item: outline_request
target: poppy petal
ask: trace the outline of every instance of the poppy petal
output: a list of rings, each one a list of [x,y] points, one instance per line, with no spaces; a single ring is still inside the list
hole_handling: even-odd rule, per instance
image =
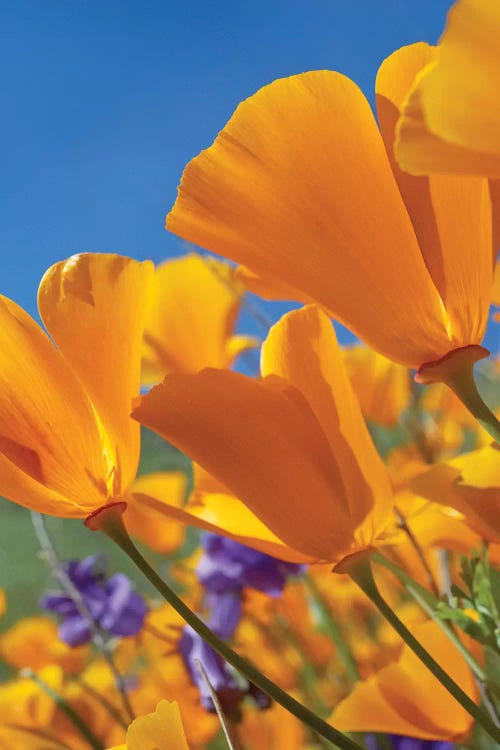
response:
[[[473,720],[413,653],[408,646],[404,646],[398,662],[389,665],[367,680],[357,683],[352,693],[336,707],[329,721],[338,729],[345,731],[365,731],[386,732],[433,740],[459,740],[465,737],[470,730]],[[473,676],[465,661],[444,632],[433,621],[414,626],[415,635],[448,673],[472,699],[477,700],[478,696]]]
[[[498,511],[498,501],[500,489],[500,459],[499,448],[494,444],[457,457],[444,464],[437,464],[428,471],[416,477],[413,481],[413,489],[422,496],[441,504],[454,508],[464,515],[471,527],[491,542],[500,542],[500,519]]]
[[[38,299],[40,314],[49,332],[65,359],[72,367],[88,395],[102,424],[106,452],[112,471],[109,481],[112,496],[119,497],[134,478],[138,464],[140,441],[139,427],[129,417],[133,399],[140,391],[140,355],[145,314],[153,267],[150,262],[142,263],[114,254],[80,254],[52,266],[45,274],[40,285]]]
[[[285,315],[271,329],[262,347],[261,366],[263,377],[277,375],[299,390],[311,407],[332,449],[332,459],[339,469],[338,484],[331,487],[332,496],[348,506],[352,528],[358,527],[357,542],[369,545],[386,524],[393,507],[392,491],[387,472],[370,437],[357,400],[346,372],[334,329],[328,317],[315,306],[311,305]]]
[[[361,410],[365,419],[374,423],[386,426],[393,426],[397,424],[403,410],[408,406],[411,394],[410,387],[410,374],[407,369],[391,361],[369,348],[359,345],[343,348],[343,361],[351,383],[360,405]]]
[[[423,257],[449,316],[451,329],[457,347],[466,343],[481,343],[487,326],[492,278],[491,247],[491,199],[486,178],[436,174],[430,177],[416,177],[401,171],[395,160],[393,149],[395,128],[409,89],[420,71],[436,57],[437,51],[428,45],[420,43],[400,48],[382,63],[377,76],[377,108],[382,132],[395,177],[411,218]]]
[[[345,540],[347,528],[346,510],[337,509],[331,490],[338,486],[338,477],[328,443],[315,416],[300,393],[291,387],[281,389],[234,372],[207,369],[196,375],[172,374],[142,397],[132,416],[170,441],[218,479],[287,545],[315,559],[329,559],[339,542]],[[306,498],[314,498],[314,512]]]
[[[165,514],[159,512],[139,500],[143,496],[152,496],[159,503],[168,507],[180,508],[183,504],[186,496],[187,482],[185,474],[179,471],[165,471],[140,476],[133,483],[126,497],[127,509],[124,515],[124,521],[129,532],[153,549],[164,554],[168,554],[180,547],[184,539],[185,533],[184,526]]]
[[[170,502],[151,493],[134,493],[134,501],[148,514],[160,515],[172,522],[177,521],[223,535],[248,546],[287,562],[314,562],[314,559],[287,546],[238,499],[227,492],[200,492],[195,490],[192,495],[188,504],[183,508],[178,507]]]
[[[105,503],[107,498],[105,482],[107,466],[102,455],[99,429],[88,399],[72,371],[46,335],[27,313],[7,298],[0,296],[0,379],[2,384],[0,396],[0,458],[1,474],[0,493],[15,502],[40,511],[65,516],[84,516],[97,505]]]
[[[163,699],[157,706],[155,712],[137,718],[130,725],[127,732],[127,750],[145,750],[145,748],[153,748],[157,750],[189,750],[186,739],[178,706],[176,702],[169,702]]]
[[[314,300],[379,351],[404,364],[416,366],[449,350],[449,338],[441,301],[424,264],[409,217],[399,194],[369,103],[356,85],[341,74],[329,71],[315,71],[276,81],[242,103],[212,146],[193,160],[184,172],[176,204],[167,219],[167,228],[185,239],[245,265],[261,279],[277,279],[288,288],[297,289],[303,299]]]
[[[227,344],[232,335],[244,291],[243,285],[235,278],[235,269],[227,263],[195,254],[167,261],[156,267],[152,299],[145,330],[143,382],[158,383],[167,372],[183,372],[194,373],[205,367],[226,367],[228,363]],[[250,346],[249,341],[240,351]],[[236,347],[233,357],[239,353]]]
[[[398,160],[402,168],[415,174],[438,172],[500,176],[500,107],[498,103],[498,91],[500,87],[500,64],[498,60],[498,36],[500,32],[500,7],[495,0],[459,0],[450,11],[445,32],[439,44],[439,56],[418,78],[407,102],[399,128],[397,147]]]

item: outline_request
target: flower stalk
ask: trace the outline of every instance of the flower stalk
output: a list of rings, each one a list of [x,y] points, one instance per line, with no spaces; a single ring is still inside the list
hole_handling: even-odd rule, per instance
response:
[[[446,384],[455,394],[469,411],[496,442],[500,444],[500,422],[495,415],[484,402],[476,386],[473,369],[476,362],[488,356],[490,351],[479,345],[468,345],[454,350],[435,362],[426,363],[420,367],[415,376],[416,382],[426,384],[440,382]]]
[[[86,525],[93,530],[99,530],[115,542],[136,565],[155,588],[186,622],[194,630],[224,659],[247,678],[252,683],[304,723],[315,732],[341,750],[363,750],[359,744],[326,722],[270,680],[251,663],[239,655],[213,633],[208,627],[174,592],[147,562],[132,542],[123,523],[122,514],[126,506],[122,501],[101,508],[86,519]]]
[[[364,556],[353,560],[348,567],[344,567],[342,572],[347,572],[351,578],[368,597],[403,640],[422,662],[457,701],[481,726],[493,739],[500,743],[500,729],[492,720],[462,689],[442,668],[407,628],[387,603],[381,595],[374,579],[370,559]]]
[[[106,662],[112,674],[126,714],[130,722],[134,719],[135,715],[128,696],[126,686],[122,675],[116,666],[112,652],[105,636],[86,604],[85,600],[64,570],[53,542],[46,528],[43,517],[39,512],[31,511],[32,522],[36,535],[44,554],[60,584],[70,597],[83,618],[87,621],[92,637],[92,641],[97,651],[101,653]]]
[[[104,750],[104,746],[87,725],[82,718],[64,698],[58,693],[31,669],[26,669],[22,671],[22,676],[30,679],[34,682],[55,702],[58,707],[66,716],[90,747],[94,750]]]
[[[449,380],[447,384],[462,402],[469,411],[496,442],[500,444],[500,422],[483,400],[477,388],[474,378],[472,364],[455,373]]]
[[[347,643],[342,634],[338,625],[327,606],[313,578],[309,574],[304,580],[306,589],[312,598],[315,605],[320,613],[322,623],[324,630],[332,640],[337,650],[338,656],[342,662],[351,685],[354,685],[360,678],[359,672],[356,663]]]
[[[195,660],[198,668],[206,685],[215,708],[229,750],[238,750],[235,739],[232,735],[229,725],[229,723],[225,716],[219,701],[215,690],[211,684],[205,668],[200,660]]]

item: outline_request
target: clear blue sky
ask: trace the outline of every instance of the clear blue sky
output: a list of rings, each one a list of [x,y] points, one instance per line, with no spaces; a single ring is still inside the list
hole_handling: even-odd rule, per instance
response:
[[[450,0],[14,0],[0,0],[0,62],[2,71],[0,252],[1,256],[0,291],[35,313],[35,293],[42,273],[52,263],[78,251],[112,251],[157,261],[183,251],[180,241],[164,230],[164,216],[175,199],[177,182],[187,161],[212,141],[239,101],[275,78],[311,69],[336,68],[353,78],[373,101],[373,83],[379,62],[399,46],[422,39],[434,43],[441,33]]]

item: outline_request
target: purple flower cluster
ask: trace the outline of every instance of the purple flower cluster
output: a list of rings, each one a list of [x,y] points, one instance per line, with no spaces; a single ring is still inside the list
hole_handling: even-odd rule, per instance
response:
[[[133,636],[141,630],[147,610],[145,602],[140,595],[133,591],[129,578],[123,574],[119,573],[107,578],[105,572],[105,557],[98,555],[92,555],[80,561],[68,561],[63,564],[64,571],[81,598],[88,613],[101,630],[114,636]],[[69,645],[75,647],[90,641],[92,637],[92,630],[89,618],[82,612],[74,598],[64,591],[55,591],[47,594],[41,598],[40,605],[43,609],[54,612],[62,619],[58,631],[59,638]]]
[[[196,571],[197,576],[205,591],[205,604],[209,615],[206,623],[223,640],[231,639],[241,618],[244,589],[251,588],[261,591],[272,597],[280,596],[289,577],[300,574],[305,566],[284,562],[213,533],[203,533],[201,543],[204,553],[200,559]],[[213,711],[214,707],[207,685],[198,665],[201,663],[225,713],[234,716],[242,699],[247,695],[251,696],[257,705],[262,708],[268,707],[269,699],[253,685],[246,683],[190,628],[186,626],[179,644],[180,652],[194,684],[198,687],[202,704],[208,711]]]
[[[431,741],[397,735],[389,735],[387,738],[391,750],[453,750],[454,746],[452,743],[445,741]],[[382,746],[378,743],[375,735],[368,735],[364,738],[367,750],[382,750]]]

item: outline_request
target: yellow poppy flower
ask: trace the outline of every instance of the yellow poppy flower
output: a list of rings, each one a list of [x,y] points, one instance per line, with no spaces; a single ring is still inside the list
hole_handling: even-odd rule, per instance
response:
[[[499,447],[493,444],[462,455],[445,463],[435,465],[427,472],[416,477],[413,482],[414,491],[435,502],[454,508],[464,515],[473,530],[491,542],[500,543],[500,517],[498,511],[498,504],[500,489],[500,460]]]
[[[25,727],[42,729],[50,725],[53,720],[56,710],[56,705],[53,699],[35,681],[28,677],[20,677],[0,685],[0,725],[5,724],[19,725]],[[38,674],[45,684],[56,692],[60,692],[64,675],[60,667],[53,665],[39,670]]]
[[[343,349],[344,363],[352,385],[360,404],[361,410],[365,419],[384,426],[394,426],[400,418],[402,412],[408,405],[411,394],[409,374],[407,369],[393,362],[367,347],[357,345]]]
[[[429,740],[442,740],[459,741],[465,738],[472,728],[473,720],[405,644],[397,662],[385,667],[372,677],[356,684],[351,694],[336,707],[329,722],[339,730],[358,732],[387,732]],[[473,676],[465,661],[443,631],[433,621],[414,626],[415,635],[447,672],[471,698],[477,701],[479,697]]]
[[[0,494],[19,504],[46,513],[65,517],[83,517],[112,499],[122,497],[135,476],[140,450],[140,430],[129,417],[132,401],[139,391],[141,341],[152,265],[116,255],[80,254],[52,266],[42,279],[38,294],[39,311],[52,341],[27,313],[9,299],[0,296],[0,378],[2,382],[0,397]]]
[[[274,748],[286,748],[286,750],[306,750],[306,732],[303,724],[295,717],[277,704],[273,704],[269,709],[262,711],[248,707],[243,713],[242,720],[237,729],[238,735],[245,743],[245,747],[251,748],[255,750],[264,750]]]
[[[179,471],[166,471],[142,475],[135,480],[125,498],[127,505],[127,509],[124,519],[128,531],[152,549],[163,554],[169,554],[181,546],[185,537],[185,527],[171,518],[167,518],[140,500],[151,495],[159,502],[164,502],[178,508],[182,508],[186,496],[187,482],[186,474]]]
[[[44,731],[25,727],[15,726],[0,726],[0,745],[3,750],[35,750],[70,750],[67,745],[51,735],[48,731]],[[87,750],[89,745],[81,743],[81,750]],[[73,746],[72,750],[80,750],[80,746]]]
[[[134,501],[142,514],[146,515],[152,512],[160,516],[166,516],[170,522],[174,519],[187,524],[196,526],[204,530],[223,534],[243,544],[256,548],[263,552],[290,562],[311,562],[310,557],[301,553],[287,545],[268,528],[250,509],[219,481],[194,462],[194,488],[186,505],[182,508],[166,493],[155,491],[155,487],[150,486],[147,493],[144,491],[134,494]]]
[[[445,31],[440,41],[435,58],[420,72],[411,89],[398,126],[396,153],[401,168],[414,174],[447,173],[486,175],[500,178],[500,107],[498,103],[498,91],[500,87],[500,59],[498,53],[498,39],[500,35],[500,6],[497,0],[458,0],[449,12]]]
[[[235,271],[230,265],[222,261],[192,254],[167,261],[156,267],[149,311],[144,333],[142,381],[146,384],[158,383],[167,372],[196,372],[205,367],[229,367],[239,354],[257,345],[256,338],[232,334],[244,292],[244,287],[235,277]]]
[[[163,700],[157,706],[154,712],[137,718],[131,723],[127,731],[126,743],[108,750],[189,750],[182,725],[182,721],[177,703]]]
[[[89,652],[86,646],[72,648],[58,638],[56,622],[43,617],[31,617],[18,620],[6,631],[0,635],[0,654],[2,659],[9,664],[18,669],[28,668],[37,670],[51,664],[55,664],[70,672],[78,672],[86,661]]]
[[[293,559],[293,550],[312,560],[336,561],[355,551],[370,547],[382,534],[392,507],[392,496],[389,478],[371,440],[343,365],[341,352],[329,320],[319,309],[311,305],[286,315],[271,329],[262,349],[262,377],[259,381],[235,372],[207,369],[196,375],[172,374],[142,398],[133,412],[134,418],[159,433],[190,456],[215,477],[255,515],[261,525],[268,528],[287,550],[288,559]],[[239,517],[230,500],[225,506],[233,519],[233,529],[250,535],[246,526],[248,514]],[[262,549],[257,535],[246,543]],[[269,551],[268,538],[263,551]],[[224,521],[219,531],[225,534]]]
[[[383,62],[377,77],[377,104],[381,133],[364,95],[352,81],[335,71],[314,71],[273,82],[242,103],[212,145],[185,168],[176,203],[167,219],[167,229],[187,240],[243,264],[261,287],[304,302],[315,301],[374,349],[398,363],[417,368],[458,348],[480,344],[486,327],[492,287],[491,208],[487,181],[479,178],[446,177],[416,179],[400,171],[393,157],[394,129],[406,95],[418,73],[435,54],[428,45],[418,44],[400,49]]]

